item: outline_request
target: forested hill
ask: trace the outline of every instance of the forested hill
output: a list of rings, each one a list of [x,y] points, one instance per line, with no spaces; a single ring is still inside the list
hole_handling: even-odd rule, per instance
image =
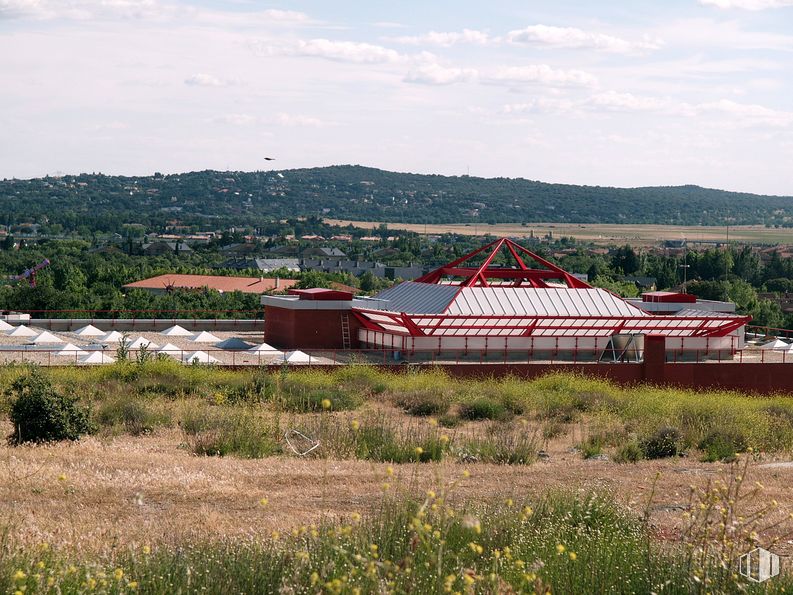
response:
[[[0,224],[38,223],[55,233],[62,230],[121,231],[124,224],[141,223],[151,230],[162,228],[169,219],[200,229],[213,229],[227,225],[260,225],[268,220],[313,215],[331,218],[418,223],[497,222],[649,223],[694,225],[755,224],[793,226],[793,197],[767,196],[722,191],[692,186],[632,188],[616,188],[552,184],[517,178],[455,177],[398,173],[358,166],[335,166],[318,168],[259,172],[229,172],[207,171],[180,174],[133,177],[86,174],[0,182]]]

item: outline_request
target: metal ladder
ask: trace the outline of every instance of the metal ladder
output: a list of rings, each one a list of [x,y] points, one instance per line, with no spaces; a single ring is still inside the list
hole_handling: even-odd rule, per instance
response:
[[[350,336],[349,315],[346,313],[341,313],[341,323],[342,335],[343,347],[345,350],[349,350],[351,346]]]

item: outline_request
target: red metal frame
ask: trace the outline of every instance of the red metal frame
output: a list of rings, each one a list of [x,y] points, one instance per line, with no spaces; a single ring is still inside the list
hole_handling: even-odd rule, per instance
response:
[[[570,336],[570,331],[586,332],[590,336],[610,336],[624,331],[650,333],[662,331],[668,336],[705,337],[724,337],[751,321],[751,316],[737,316],[733,318],[698,316],[677,317],[673,316],[591,316],[585,317],[564,315],[544,316],[412,314],[355,308],[352,312],[364,328],[374,331],[407,336],[497,336],[492,331],[521,331],[511,336]],[[404,328],[405,330],[386,329],[382,324]],[[377,318],[387,319],[381,322]]]
[[[751,316],[711,317],[706,315],[685,317],[648,314],[636,307],[637,316],[527,315],[496,315],[492,314],[452,315],[445,312],[437,314],[415,314],[353,307],[352,312],[363,328],[371,331],[410,337],[476,336],[571,337],[577,333],[583,336],[609,336],[623,332],[646,333],[660,333],[672,337],[724,337],[750,322]],[[452,284],[459,286],[458,294],[466,287],[491,287],[490,280],[507,281],[494,285],[516,287],[526,283],[533,288],[549,288],[547,280],[561,281],[570,289],[595,289],[574,276],[507,238],[500,238],[416,279],[416,283],[438,284],[447,282],[444,277],[457,277],[463,280]],[[493,260],[503,248],[514,260],[514,267],[491,267]],[[465,266],[466,262],[481,254],[487,255],[480,266]],[[522,257],[527,257],[544,268],[528,268]]]
[[[591,286],[534,253],[507,238],[501,238],[432,271],[414,281],[419,282],[437,284],[442,282],[444,277],[461,277],[465,279],[457,284],[463,287],[490,286],[489,279],[499,279],[513,281],[509,285],[520,286],[525,282],[535,288],[548,288],[546,281],[551,279],[563,282],[570,288],[591,288]],[[517,266],[513,268],[490,268],[490,264],[502,248],[506,248]],[[484,263],[478,266],[459,266],[481,253],[489,251]],[[528,257],[543,268],[528,268],[520,254]]]

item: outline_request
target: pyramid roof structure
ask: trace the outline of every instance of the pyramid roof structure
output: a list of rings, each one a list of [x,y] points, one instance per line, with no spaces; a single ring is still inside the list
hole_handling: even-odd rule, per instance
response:
[[[74,334],[84,337],[96,337],[103,336],[107,333],[90,324],[88,324],[74,331]]]
[[[154,350],[160,348],[157,344],[142,336],[140,336],[128,343],[128,349],[139,349],[145,345],[147,349]]]
[[[9,331],[7,333],[8,336],[17,337],[34,337],[40,334],[40,332],[30,327],[24,325],[20,325]]]
[[[36,344],[49,344],[66,343],[66,341],[50,332],[45,330],[32,339],[31,343]]]
[[[791,345],[779,339],[773,339],[775,340],[765,343],[758,348],[765,350],[786,350],[791,347]]]
[[[290,363],[309,363],[311,360],[310,356],[304,352],[299,350],[296,350],[285,353],[285,362]]]
[[[107,333],[101,339],[102,342],[111,343],[117,343],[123,339],[124,335],[119,332],[114,330]]]
[[[195,334],[190,331],[184,328],[179,325],[174,325],[160,332],[163,336],[192,336]]]
[[[99,351],[95,351],[79,359],[80,364],[106,364],[115,362],[115,359]]]
[[[71,343],[67,343],[64,345],[58,347],[57,351],[55,351],[55,355],[62,356],[69,356],[73,358],[82,356],[87,355],[87,352],[75,345]]]
[[[207,353],[199,350],[184,356],[183,361],[186,363],[190,364],[196,361],[199,363],[218,363],[218,360]]]
[[[253,347],[248,350],[250,353],[261,354],[268,354],[272,355],[281,354],[283,353],[279,350],[266,343],[262,343]]]
[[[215,347],[226,350],[247,350],[252,349],[253,345],[237,337],[232,337],[219,342],[215,344]]]
[[[190,341],[197,343],[216,343],[220,341],[218,337],[207,331],[202,331],[193,337]]]

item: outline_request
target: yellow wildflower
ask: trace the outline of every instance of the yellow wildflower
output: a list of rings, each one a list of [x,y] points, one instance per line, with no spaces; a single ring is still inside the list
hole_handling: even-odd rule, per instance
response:
[[[360,427],[360,422],[357,420],[352,420],[351,424],[351,428],[355,431],[357,431]]]
[[[564,553],[566,549],[564,545],[562,544],[557,544],[556,549],[557,553],[560,554]]]
[[[323,409],[330,409],[332,404],[330,400],[326,398],[321,401],[321,405]]]
[[[259,502],[260,505],[263,506],[267,506],[269,503],[269,499],[266,497],[262,497]]]
[[[575,561],[577,558],[577,554],[574,552],[569,552],[569,554],[568,554],[571,561]]]
[[[14,580],[24,580],[27,576],[25,572],[20,569],[15,572],[13,576]]]

